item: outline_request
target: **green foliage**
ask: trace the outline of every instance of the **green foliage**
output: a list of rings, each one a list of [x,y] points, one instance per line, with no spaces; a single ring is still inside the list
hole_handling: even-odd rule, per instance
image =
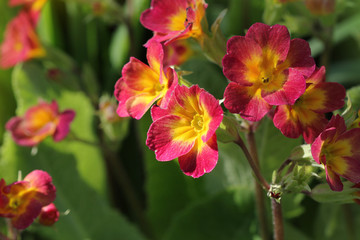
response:
[[[82,239],[86,238],[97,239],[108,236],[109,238],[114,235],[128,239],[144,239],[137,229],[122,216],[109,206],[106,194],[108,190],[107,188],[103,157],[98,146],[81,142],[75,142],[68,138],[58,143],[49,138],[38,146],[38,152],[34,157],[30,153],[30,148],[17,146],[7,133],[2,151],[0,175],[5,178],[8,182],[17,180],[16,172],[20,169],[24,175],[35,169],[41,169],[49,172],[57,189],[57,198],[55,202],[60,211],[70,210],[69,214],[61,217],[55,228],[51,228],[45,231],[46,235],[51,236],[51,239]],[[27,63],[16,68],[13,75],[13,84],[18,104],[17,112],[21,115],[30,107],[36,104],[39,98],[49,101],[55,98],[61,111],[69,108],[76,111],[75,121],[71,124],[71,131],[78,137],[96,144],[98,140],[94,131],[94,110],[88,98],[81,92],[68,89],[46,79],[43,70],[36,64]]]

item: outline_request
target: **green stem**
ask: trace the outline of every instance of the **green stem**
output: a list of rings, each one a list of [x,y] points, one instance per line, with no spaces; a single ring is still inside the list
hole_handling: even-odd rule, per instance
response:
[[[119,185],[123,191],[127,202],[130,208],[138,222],[141,229],[148,237],[152,237],[151,231],[149,227],[150,226],[143,212],[141,203],[137,196],[129,177],[122,163],[120,158],[105,144],[104,136],[102,136],[102,141],[101,148],[102,148],[105,160],[110,169],[114,174],[115,180]]]
[[[274,199],[271,199],[272,212],[273,220],[274,236],[274,240],[284,240],[284,231],[282,213],[281,204]]]
[[[20,236],[19,232],[20,233],[17,229],[12,226],[11,219],[6,219],[6,221],[8,232],[8,237],[4,239],[11,240],[20,240]]]
[[[257,211],[260,226],[261,234],[263,240],[268,240],[269,238],[269,231],[267,223],[267,219],[266,212],[264,195],[263,190],[261,185],[256,181],[255,184],[255,188]],[[247,134],[247,139],[252,157],[257,168],[261,176],[260,168],[260,164],[258,156],[254,132],[251,129]]]
[[[100,147],[102,146],[98,143],[82,139],[82,138],[77,137],[75,133],[71,132],[70,132],[67,137],[67,139],[71,141],[75,141],[90,145],[98,147]]]
[[[349,204],[346,204],[342,205],[343,210],[345,219],[348,238],[350,240],[356,240],[356,234],[354,222],[354,217],[353,213],[351,209],[351,205]]]

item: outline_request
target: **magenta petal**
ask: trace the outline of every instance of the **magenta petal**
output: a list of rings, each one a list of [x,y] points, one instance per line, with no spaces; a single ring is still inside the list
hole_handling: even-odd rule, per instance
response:
[[[224,104],[227,109],[232,113],[238,113],[245,119],[252,121],[258,121],[264,117],[270,110],[271,106],[261,98],[253,97],[254,96],[249,96],[247,87],[239,85],[239,84],[231,82],[226,88],[224,94],[225,99]]]
[[[55,200],[56,194],[56,189],[52,182],[52,178],[51,177],[47,172],[40,170],[35,170],[31,172],[24,178],[24,181],[27,181],[31,183],[31,187],[36,188],[36,195],[33,197],[44,206],[48,205],[49,204]]]
[[[178,158],[181,170],[187,175],[197,178],[213,170],[217,163],[218,159],[218,148],[215,134],[200,148],[198,147],[198,143],[186,154]]]
[[[18,229],[24,229],[31,225],[35,219],[40,214],[42,206],[39,202],[34,199],[32,199],[28,205],[24,213],[15,217],[11,218],[11,222],[13,226],[14,227]]]
[[[347,169],[343,175],[342,176],[350,181],[354,183],[359,183],[360,181],[360,160],[359,158],[349,157],[344,157],[343,159],[346,161]]]
[[[271,49],[276,52],[280,56],[279,60],[281,61],[285,59],[288,53],[290,45],[290,35],[286,27],[281,25],[268,26],[268,25],[261,23],[254,23],[249,29],[246,35],[246,39],[251,39],[257,42],[257,44],[263,48],[267,47]]]
[[[317,119],[316,119],[309,125],[303,126],[303,137],[306,143],[311,144],[322,131],[324,131],[325,128],[328,122],[324,114],[317,114]]]
[[[171,68],[168,68],[166,74],[166,76],[168,80],[168,89],[166,93],[161,100],[160,105],[163,109],[164,108],[168,107],[171,97],[175,89],[179,84],[178,83],[178,78],[177,74],[175,70]]]
[[[311,149],[312,155],[315,161],[319,164],[324,163],[322,164],[326,164],[325,162],[321,162],[322,160],[320,155],[321,155],[322,146],[323,144],[326,140],[328,141],[334,137],[337,131],[337,129],[333,127],[332,127],[324,130],[314,141],[311,146]]]
[[[344,87],[341,84],[333,82],[324,82],[317,84],[315,88],[320,89],[325,92],[326,98],[325,102],[323,104],[322,108],[314,109],[314,111],[324,113],[330,112],[341,108],[344,106],[345,102],[344,100],[346,95],[346,91]]]
[[[325,129],[334,128],[336,129],[336,133],[339,135],[345,132],[347,129],[344,118],[343,118],[339,115],[333,115],[331,119]]]
[[[297,39],[292,39],[290,43],[290,48],[286,61],[288,61],[290,65],[290,67],[295,69],[303,75],[307,77],[311,75],[314,71],[316,66],[314,60],[311,55],[311,51],[309,45],[305,40],[296,38]]]
[[[209,138],[213,136],[221,123],[223,118],[223,111],[220,105],[219,106],[219,101],[213,96],[209,93],[205,91],[204,91],[200,93],[199,103],[200,105],[203,109],[205,111],[209,114],[210,119],[209,128],[207,131],[206,135],[202,136],[202,139],[205,143]]]
[[[293,105],[298,98],[305,92],[306,86],[306,81],[302,75],[298,72],[295,70],[290,68],[288,72],[288,78],[284,85],[283,84],[283,88],[277,91],[270,93],[262,92],[262,96],[267,103],[271,105]]]
[[[181,11],[186,11],[187,5],[187,1],[179,0],[152,0],[151,4],[151,8],[146,10],[141,14],[140,19],[141,24],[146,28],[156,32],[166,33],[174,29],[171,28],[171,16],[176,15]],[[185,24],[186,17],[184,17],[184,22]]]
[[[151,150],[155,151],[156,159],[160,161],[169,161],[174,159],[189,152],[194,145],[194,141],[188,141],[174,140],[174,137],[181,137],[179,136],[174,136],[174,130],[185,127],[189,124],[183,123],[184,119],[178,116],[173,115],[169,115],[161,118],[152,123],[148,131],[147,136],[146,144]],[[185,134],[188,133],[186,131],[181,133]]]
[[[279,129],[282,133],[285,136],[291,138],[298,138],[302,133],[302,129],[301,125],[298,120],[298,119],[289,118],[290,112],[292,110],[291,106],[287,105],[281,105],[276,108],[273,120],[275,127]]]
[[[71,110],[66,110],[60,114],[59,118],[59,122],[56,128],[55,132],[53,136],[54,141],[59,141],[65,138],[68,133],[69,133],[70,129],[70,124],[73,120],[76,114],[75,111]]]
[[[326,179],[330,187],[333,191],[342,191],[343,189],[343,185],[340,179],[340,177],[325,165],[326,177]]]
[[[248,67],[245,64],[245,62],[254,58],[254,57],[258,57],[262,55],[262,50],[260,46],[254,41],[241,36],[234,36],[228,40],[227,45],[227,53],[222,60],[223,68],[224,75],[231,81],[236,82],[242,85],[250,86],[251,84],[247,78],[245,73],[248,71]]]

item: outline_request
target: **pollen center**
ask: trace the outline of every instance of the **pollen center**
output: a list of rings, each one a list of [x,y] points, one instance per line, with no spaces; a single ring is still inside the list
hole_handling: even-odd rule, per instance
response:
[[[162,91],[165,87],[165,85],[163,84],[157,83],[154,87],[155,92],[157,92],[157,93]]]
[[[14,209],[15,210],[19,207],[21,203],[21,199],[17,197],[13,197],[15,198],[11,198],[9,204],[10,208]]]
[[[203,116],[199,115],[200,114],[196,114],[193,118],[192,122],[191,120],[191,125],[194,129],[197,133],[198,132],[202,131],[204,127]]]

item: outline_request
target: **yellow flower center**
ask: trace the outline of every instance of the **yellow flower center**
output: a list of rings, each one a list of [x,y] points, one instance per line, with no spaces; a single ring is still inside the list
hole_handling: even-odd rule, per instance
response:
[[[193,118],[191,122],[191,126],[193,127],[195,132],[199,132],[203,130],[204,126],[203,116],[198,114],[196,114]]]
[[[21,198],[17,196],[18,197],[14,197],[10,199],[9,203],[9,207],[14,210],[19,209],[17,208],[21,205],[22,201]]]

